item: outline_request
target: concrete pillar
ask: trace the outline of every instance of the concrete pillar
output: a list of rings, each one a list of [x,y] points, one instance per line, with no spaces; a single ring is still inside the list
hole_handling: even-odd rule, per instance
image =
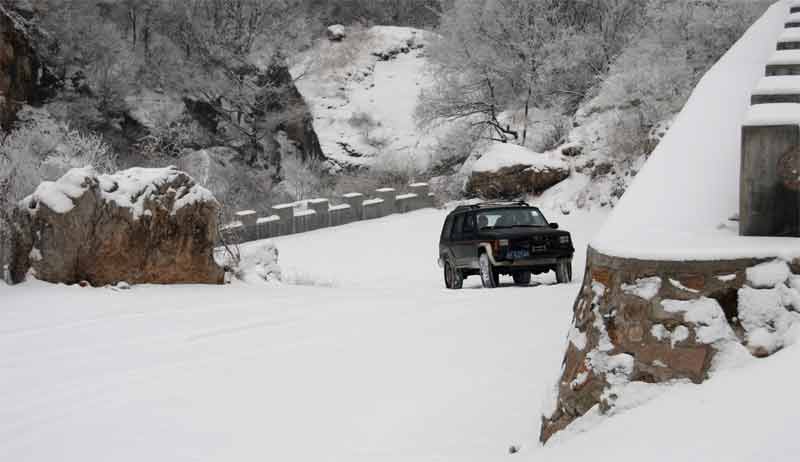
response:
[[[787,236],[800,237],[800,127],[796,125],[744,126],[742,133],[742,150],[740,188],[740,234],[744,236]]]
[[[253,210],[246,210],[244,211],[240,211],[235,214],[236,220],[242,223],[243,227],[242,234],[242,242],[254,241],[258,239],[257,223],[257,212]]]
[[[294,222],[293,218],[294,204],[280,204],[272,207],[272,210],[275,215],[279,216],[280,225],[278,235],[285,235],[294,234]]]
[[[327,227],[331,226],[330,216],[329,209],[330,207],[329,200],[324,198],[317,199],[313,199],[308,201],[308,207],[316,212],[316,226],[319,228]]]
[[[421,182],[417,183],[409,184],[409,191],[418,195],[417,203],[415,206],[417,209],[422,208],[433,207],[434,205],[433,196],[430,192],[430,187],[428,183]]]
[[[379,198],[374,199],[366,200],[362,202],[364,217],[365,220],[379,218],[385,216],[385,211],[384,200]]]
[[[383,208],[383,216],[388,215],[396,213],[396,196],[397,194],[395,188],[383,188],[375,190],[375,193],[378,198],[383,200],[382,206]]]
[[[398,212],[402,213],[406,213],[415,210],[419,208],[419,199],[418,194],[412,193],[405,194],[396,196],[396,204]]]
[[[338,226],[346,224],[354,221],[354,219],[351,210],[351,206],[348,204],[340,204],[342,205],[331,206],[329,210],[331,226]]]
[[[277,215],[271,215],[273,216],[259,218],[257,221],[258,239],[266,239],[270,238],[275,237],[279,235],[280,221],[280,217]]]
[[[302,233],[313,230],[317,228],[317,219],[316,212],[310,208],[305,210],[295,210],[293,217],[293,227],[295,233]]]
[[[353,221],[356,221],[364,219],[363,207],[364,195],[360,193],[356,192],[348,193],[342,196],[344,202],[350,206],[351,217]]]

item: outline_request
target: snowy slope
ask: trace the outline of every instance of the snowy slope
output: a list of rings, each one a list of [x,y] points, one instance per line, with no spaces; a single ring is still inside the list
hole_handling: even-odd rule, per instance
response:
[[[698,259],[783,256],[789,258],[800,254],[800,241],[788,238],[742,238],[738,236],[738,224],[729,220],[739,210],[739,182],[741,127],[746,118],[750,95],[763,75],[765,65],[772,55],[789,9],[789,3],[781,1],[772,6],[703,78],[671,128],[629,188],[592,244],[600,252],[618,256],[661,259]]]
[[[541,275],[530,289],[508,286],[494,291],[478,289],[478,279],[469,278],[464,291],[443,290],[440,269],[436,266],[437,240],[446,211],[427,210],[277,239],[286,278],[298,285],[136,286],[130,290],[86,289],[32,282],[10,288],[0,284],[0,460],[9,461],[311,461],[484,461],[505,459],[509,445],[537,439],[540,401],[554,369],[558,368],[577,284],[554,286],[552,275]],[[578,213],[565,217],[549,214],[573,233],[580,250],[605,215]],[[585,259],[582,250],[575,258],[576,274]]]
[[[430,147],[436,139],[437,130],[420,130],[416,125],[413,117],[420,91],[432,82],[426,72],[425,48],[428,32],[404,27],[377,26],[365,30],[349,28],[345,39],[339,43],[322,39],[309,51],[298,57],[292,71],[299,89],[310,105],[314,116],[314,126],[325,154],[342,166],[365,166],[384,164],[403,167],[413,165],[423,168],[430,162]]]

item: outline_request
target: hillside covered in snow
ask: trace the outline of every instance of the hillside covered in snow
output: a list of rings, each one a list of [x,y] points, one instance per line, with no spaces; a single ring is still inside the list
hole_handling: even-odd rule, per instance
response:
[[[335,39],[319,38],[311,49],[298,56],[292,69],[300,90],[311,106],[315,127],[324,153],[340,168],[351,168],[377,166],[401,169],[424,170],[430,166],[432,152],[443,129],[418,128],[415,117],[421,91],[432,86],[425,54],[432,32],[403,27],[377,26],[368,28],[339,26],[345,32]]]

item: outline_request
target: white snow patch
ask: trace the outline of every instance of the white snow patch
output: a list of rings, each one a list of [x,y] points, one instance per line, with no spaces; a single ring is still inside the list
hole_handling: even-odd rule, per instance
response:
[[[756,288],[772,288],[789,280],[791,273],[789,266],[785,261],[777,260],[760,264],[756,266],[747,269],[746,274],[747,282],[752,286]]]
[[[795,326],[800,317],[797,313],[791,312],[786,309],[786,305],[798,297],[797,291],[782,284],[777,287],[769,289],[758,289],[746,287],[739,290],[739,319],[747,335],[747,345],[752,349],[763,348],[768,353],[772,353],[788,344],[793,343],[796,335]]]
[[[774,53],[770,58],[767,63],[769,65],[791,65],[800,64],[800,50],[779,50]]]
[[[522,165],[527,166],[533,170],[542,170],[547,168],[562,169],[566,169],[567,165],[559,152],[553,151],[546,153],[537,153],[526,148],[515,144],[497,142],[493,142],[489,146],[487,150],[472,167],[472,172],[476,173],[485,172],[495,172],[503,168]]]
[[[621,287],[624,292],[646,300],[650,300],[657,295],[661,288],[662,282],[661,278],[657,276],[635,280],[637,281],[633,285],[627,284],[623,284]]]
[[[144,206],[160,188],[174,180],[181,172],[174,167],[160,168],[145,168],[135,167],[112,174],[98,174],[92,167],[72,168],[56,182],[42,182],[33,194],[23,199],[22,203],[29,207],[33,204],[41,203],[60,215],[71,211],[74,207],[73,199],[78,199],[93,183],[98,182],[100,196],[107,201],[114,202],[117,206],[130,209],[135,220],[145,215]],[[189,188],[182,187],[173,193],[177,197],[170,212],[175,213],[183,207],[199,202],[215,202],[213,194],[208,190],[196,184]]]
[[[688,328],[682,325],[678,325],[673,331],[671,335],[671,346],[674,348],[676,344],[677,344],[686,340],[689,338],[690,332]]]
[[[719,281],[724,282],[729,282],[733,281],[737,278],[737,274],[730,274],[728,275],[720,275],[716,277]]]
[[[800,76],[768,76],[761,79],[757,85],[753,90],[752,95],[777,95],[796,94],[800,93]]]
[[[674,313],[684,313],[684,321],[695,325],[696,339],[699,343],[712,344],[722,340],[728,340],[732,339],[734,334],[727,321],[721,307],[717,301],[709,298],[704,297],[699,299],[686,301],[676,300],[663,300],[661,303],[666,311]]]
[[[694,289],[689,288],[685,286],[679,281],[675,279],[670,278],[669,280],[671,285],[675,286],[674,287],[687,292],[694,293],[699,293],[699,291]]]
[[[575,348],[581,351],[585,349],[587,341],[587,337],[586,333],[579,331],[576,327],[572,326],[570,330],[568,336],[569,341],[575,346]]]
[[[749,126],[793,125],[800,124],[800,104],[792,103],[770,103],[766,104],[758,104],[750,107],[744,120],[742,125]]]

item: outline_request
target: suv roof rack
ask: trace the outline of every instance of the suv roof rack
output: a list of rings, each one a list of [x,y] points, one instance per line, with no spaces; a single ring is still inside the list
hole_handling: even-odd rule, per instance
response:
[[[454,211],[473,210],[484,208],[501,207],[516,206],[527,207],[531,206],[527,202],[520,200],[518,201],[502,201],[484,202],[476,204],[468,205],[462,205],[457,207]]]

